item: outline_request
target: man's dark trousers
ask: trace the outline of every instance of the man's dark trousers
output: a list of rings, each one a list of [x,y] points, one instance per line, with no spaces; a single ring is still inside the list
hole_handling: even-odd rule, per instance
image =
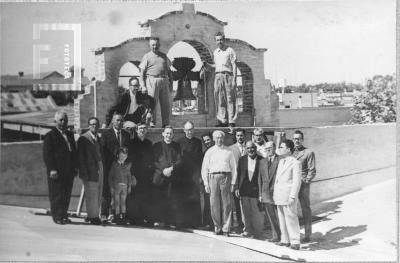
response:
[[[63,218],[67,218],[68,217],[67,213],[70,201],[73,184],[74,177],[72,176],[66,178],[62,177],[55,179],[51,179],[48,177],[49,196],[51,212],[53,220],[59,220]]]
[[[299,199],[301,206],[303,217],[305,233],[305,238],[309,238],[311,237],[312,229],[312,214],[310,206],[310,184],[308,183],[302,182],[299,193]]]

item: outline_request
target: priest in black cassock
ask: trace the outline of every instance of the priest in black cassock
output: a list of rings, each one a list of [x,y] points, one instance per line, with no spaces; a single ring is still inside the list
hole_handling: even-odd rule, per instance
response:
[[[183,211],[182,203],[184,199],[183,194],[184,181],[182,177],[182,168],[181,149],[178,143],[173,141],[172,140],[174,133],[172,126],[166,125],[162,134],[163,140],[154,144],[153,149],[154,158],[153,189],[153,207],[155,223],[154,224],[155,227],[174,226],[178,228],[183,226]]]
[[[128,197],[127,200],[127,218],[131,224],[145,225],[152,222],[152,177],[154,169],[154,164],[152,142],[146,138],[148,128],[146,122],[141,122],[136,127],[136,136],[128,142],[129,159],[132,164],[131,171],[137,180],[137,185]]]
[[[184,199],[183,203],[185,214],[184,212],[185,220],[185,226],[190,227],[196,227],[200,226],[202,222],[200,200],[200,189],[202,180],[201,175],[201,168],[203,152],[202,151],[202,144],[201,140],[193,136],[194,134],[194,125],[191,121],[187,121],[184,125],[184,131],[185,135],[177,141],[181,147],[183,172],[182,177],[184,185],[182,190]]]

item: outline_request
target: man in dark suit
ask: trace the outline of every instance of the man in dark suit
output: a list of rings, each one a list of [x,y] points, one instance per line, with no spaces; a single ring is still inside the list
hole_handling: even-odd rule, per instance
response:
[[[241,235],[245,237],[260,237],[262,234],[264,218],[260,210],[260,204],[258,200],[259,194],[258,185],[258,181],[261,176],[268,173],[266,160],[257,154],[257,150],[256,145],[251,141],[246,142],[246,148],[247,154],[239,158],[237,170],[237,179],[235,195],[240,198],[244,227],[243,232]]]
[[[74,177],[77,175],[78,161],[75,141],[73,133],[67,130],[68,124],[68,118],[66,112],[62,111],[57,111],[55,114],[55,119],[56,127],[54,128],[46,134],[43,145],[43,157],[47,170],[47,174],[51,212],[53,220],[56,224],[63,224],[70,223],[67,212],[69,206]]]
[[[109,216],[109,212],[111,204],[111,196],[110,189],[108,181],[109,173],[112,163],[117,160],[117,155],[119,148],[128,146],[128,142],[130,138],[130,134],[126,131],[122,129],[123,121],[122,115],[117,114],[113,116],[112,123],[112,128],[107,129],[102,133],[101,140],[103,149],[104,159],[104,169],[103,192],[103,196],[101,212],[101,219],[103,223],[107,223],[107,217]]]
[[[234,155],[236,163],[238,163],[240,157],[245,156],[246,154],[245,137],[246,133],[244,129],[240,128],[237,128],[234,132],[234,139],[233,137],[234,144],[230,145],[229,147],[232,151]],[[242,215],[240,203],[240,199],[235,196],[237,195],[233,195],[234,204],[234,208],[237,221],[240,231],[243,229],[244,225],[242,219]]]
[[[136,124],[144,122],[153,126],[150,127],[154,127],[154,125],[150,123],[152,116],[153,111],[155,107],[155,102],[154,98],[146,94],[139,91],[140,86],[138,78],[133,77],[129,79],[129,90],[122,95],[119,99],[117,103],[108,109],[106,116],[106,122],[105,124],[107,128],[111,122],[113,114],[121,114],[125,121],[130,121]]]
[[[202,180],[201,175],[201,167],[203,155],[202,148],[202,144],[200,139],[194,137],[194,123],[188,120],[184,125],[184,130],[185,136],[182,137],[177,141],[181,147],[182,161],[182,167],[184,183],[183,189],[185,214],[185,226],[196,227],[201,225],[200,189]]]
[[[135,188],[127,198],[127,217],[130,223],[141,225],[151,223],[152,203],[152,178],[154,166],[152,143],[146,136],[148,129],[146,123],[139,123],[136,127],[136,136],[128,142],[128,158],[132,164],[131,171],[137,180],[137,184]]]
[[[201,207],[202,215],[202,225],[200,229],[208,230],[212,228],[213,222],[211,217],[210,204],[210,194],[205,191],[204,181],[202,179],[200,190]],[[208,149],[210,149],[214,144],[214,143],[212,139],[212,135],[210,132],[206,132],[201,135],[201,137],[204,147],[202,159],[203,159],[204,155]]]
[[[183,199],[182,190],[184,183],[181,170],[182,160],[180,145],[176,142],[172,141],[174,133],[172,127],[167,125],[162,134],[163,140],[154,144],[153,148],[155,167],[153,176],[154,190],[153,198],[155,213],[155,221],[154,226],[158,227],[171,226],[181,227],[183,223],[182,204]]]
[[[88,217],[90,224],[99,225],[101,222],[99,217],[100,213],[99,213],[103,188],[103,153],[98,132],[100,122],[95,116],[88,119],[89,130],[86,133],[82,134],[78,140],[79,171],[79,176],[83,181],[85,192],[85,199]]]
[[[299,193],[299,199],[301,207],[304,222],[305,236],[302,241],[304,243],[311,241],[312,227],[312,213],[310,205],[310,186],[311,182],[316,175],[316,167],[315,154],[309,149],[303,146],[304,138],[304,134],[300,130],[296,130],[293,135],[293,140],[295,148],[293,155],[296,159],[300,161],[301,165],[301,185]]]
[[[280,160],[279,156],[275,153],[276,147],[274,142],[270,141],[266,143],[265,148],[267,152],[268,169],[268,173],[264,174],[260,174],[261,176],[259,179],[260,200],[263,204],[265,211],[266,216],[271,226],[272,238],[267,241],[276,243],[280,241],[281,232],[280,231],[276,205],[274,204],[273,199],[274,186],[277,169]]]

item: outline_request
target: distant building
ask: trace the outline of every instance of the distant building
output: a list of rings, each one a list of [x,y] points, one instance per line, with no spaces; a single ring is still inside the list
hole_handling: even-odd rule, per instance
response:
[[[40,73],[40,78],[36,79],[34,77],[32,74],[26,75],[22,72],[19,72],[18,75],[1,75],[1,92],[12,92],[10,93],[19,92],[23,92],[30,91],[34,90],[34,84],[70,84],[73,82],[73,78],[65,78],[64,75],[56,71],[49,72],[44,72]],[[82,88],[90,83],[90,80],[86,77],[82,75],[81,84]],[[83,69],[82,72],[83,75]]]
[[[318,107],[318,94],[316,93],[299,93],[293,92],[295,93],[289,93],[279,94],[281,95],[281,99],[280,108],[289,108],[296,109],[301,108]],[[301,100],[299,99],[301,96]]]

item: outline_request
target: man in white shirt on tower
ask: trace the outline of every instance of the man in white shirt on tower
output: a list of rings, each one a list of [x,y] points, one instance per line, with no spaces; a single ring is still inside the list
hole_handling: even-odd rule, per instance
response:
[[[236,96],[237,98],[236,83],[237,68],[236,63],[236,53],[232,48],[225,45],[225,35],[219,31],[215,36],[217,47],[213,54],[215,64],[211,65],[206,62],[202,62],[205,66],[215,68],[214,94],[216,111],[217,127],[225,127],[227,126],[234,127],[237,119]]]

